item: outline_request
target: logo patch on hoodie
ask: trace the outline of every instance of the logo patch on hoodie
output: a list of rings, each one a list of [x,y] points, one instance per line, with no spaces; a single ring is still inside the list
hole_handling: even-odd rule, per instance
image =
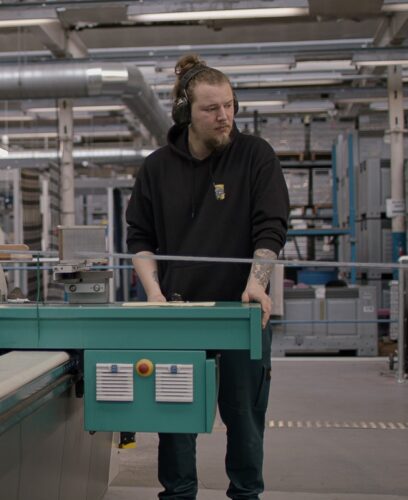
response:
[[[225,196],[224,184],[215,184],[214,182],[214,189],[216,200],[221,201],[223,201],[224,200],[226,195]]]

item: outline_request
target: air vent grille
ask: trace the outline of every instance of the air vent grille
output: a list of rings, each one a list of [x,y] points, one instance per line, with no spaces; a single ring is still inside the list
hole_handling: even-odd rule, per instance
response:
[[[168,402],[193,403],[193,364],[156,364],[155,376],[156,378],[156,389],[155,394],[156,402]]]
[[[133,364],[105,363],[97,363],[96,368],[96,401],[133,401]]]

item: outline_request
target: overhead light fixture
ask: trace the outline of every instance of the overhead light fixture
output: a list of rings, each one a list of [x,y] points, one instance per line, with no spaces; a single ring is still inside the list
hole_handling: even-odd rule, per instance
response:
[[[128,130],[123,128],[118,130],[117,128],[111,130],[105,129],[80,130],[74,136],[74,141],[76,141],[82,137],[98,137],[102,138],[107,137],[129,137],[133,134]],[[12,140],[41,139],[57,139],[59,136],[58,132],[49,130],[50,131],[43,131],[9,132],[7,135],[8,139]]]
[[[174,87],[174,85],[161,83],[150,83],[151,87],[157,92],[161,91],[164,92],[171,91]]]
[[[408,52],[405,48],[403,51],[399,50],[398,51],[390,49],[392,50],[387,50],[369,51],[366,53],[357,53],[353,55],[352,62],[357,68],[362,67],[391,66],[396,65],[408,66]]]
[[[140,13],[140,9],[136,7],[130,7],[128,11],[128,19],[142,23],[156,23],[171,22],[194,21],[227,20],[250,19],[257,19],[280,18],[302,16],[306,16],[310,13],[308,7],[285,7],[265,8],[243,9],[213,10],[193,11],[173,12],[151,13]]]
[[[384,3],[382,7],[382,12],[388,12],[392,13],[393,12],[403,12],[408,11],[408,2],[400,2],[396,3]]]
[[[339,83],[346,78],[340,73],[320,72],[322,73],[300,74],[280,74],[266,75],[261,78],[255,80],[253,76],[244,76],[235,78],[233,83],[235,88],[250,88],[255,86],[286,87],[294,86],[327,85]]]
[[[214,65],[213,67],[225,73],[230,74],[236,74],[240,73],[245,74],[258,74],[269,73],[275,71],[290,70],[291,65],[287,63],[275,63],[277,64],[270,63],[272,64],[234,65]]]
[[[49,131],[51,132],[16,132],[8,133],[9,140],[10,139],[16,140],[35,139],[50,139],[59,137],[57,132],[53,132]]]
[[[10,28],[34,26],[38,26],[56,23],[59,19],[55,10],[53,9],[26,9],[17,11],[14,9],[2,9],[0,12],[0,28]]]
[[[10,115],[0,114],[0,121],[5,122],[22,122],[33,121],[35,117],[24,115]]]
[[[207,60],[208,65],[226,73],[265,73],[288,70],[296,66],[296,60],[294,55],[269,55],[265,57],[224,56]]]
[[[276,106],[280,106],[284,105],[288,101],[280,100],[264,100],[266,101],[258,100],[250,101],[240,100],[239,103],[240,107],[257,107]]]
[[[122,138],[131,137],[131,131],[125,131],[119,132],[115,131],[111,132],[107,131],[91,131],[87,132],[83,132],[76,134],[73,139],[75,143],[81,141],[81,137],[103,138],[116,137],[120,137]],[[12,140],[18,140],[51,139],[58,139],[59,135],[57,132],[21,132],[15,133],[9,133],[9,138]]]
[[[367,96],[367,97],[355,95],[357,96],[355,96],[349,95],[351,96],[341,96],[339,93],[338,98],[335,94],[334,99],[337,103],[350,104],[369,104],[373,102],[382,101],[384,100],[384,97]]]
[[[247,89],[262,88],[262,89],[271,87],[275,88],[303,86],[323,86],[334,85],[339,83],[339,79],[331,79],[324,79],[308,80],[306,79],[294,81],[276,81],[262,80],[258,82],[240,82],[236,85],[234,85],[234,89]]]
[[[122,111],[126,109],[126,106],[122,105],[117,105],[111,104],[113,105],[85,105],[73,106],[73,112],[94,112],[115,111]],[[56,113],[59,108],[53,107],[41,107],[35,108],[27,108],[26,112],[37,113]]]
[[[294,71],[298,72],[311,71],[347,70],[351,70],[355,68],[354,67],[350,59],[341,59],[337,60],[325,60],[303,61],[296,61],[296,67]]]
[[[355,63],[356,67],[366,67],[387,66],[392,66],[396,65],[407,66],[408,64],[408,59],[394,59],[396,60],[390,59],[392,60],[374,60],[360,61]]]
[[[300,101],[288,103],[285,104],[284,102],[280,105],[271,106],[269,109],[261,111],[264,113],[267,114],[283,114],[295,113],[299,114],[314,113],[322,113],[329,112],[334,110],[334,104],[330,101],[325,100],[321,101]],[[253,101],[254,107],[255,108],[259,107],[256,105],[257,101]],[[241,105],[245,106],[244,102],[240,101],[241,110],[242,109]]]
[[[8,20],[0,19],[0,28],[11,28],[22,27],[35,26],[51,24],[58,22],[54,19],[41,18],[39,19],[12,19]]]
[[[369,108],[374,111],[388,111],[389,107],[388,101],[386,100],[381,100],[383,101],[374,102],[370,103]],[[408,99],[404,99],[403,101],[403,105],[404,109],[408,109]]]
[[[311,102],[299,103],[295,102],[283,107],[280,111],[276,108],[269,112],[273,114],[275,113],[296,114],[316,114],[334,112],[334,104],[328,101],[324,101],[322,102]]]
[[[257,57],[230,57],[206,58],[207,65],[228,74],[247,73],[267,73],[277,71],[283,71],[291,69],[297,64],[294,56],[268,56],[263,58]],[[155,70],[155,77],[161,74],[170,75],[174,75],[174,62],[165,61],[157,64]],[[149,74],[146,78],[149,78],[153,75]]]

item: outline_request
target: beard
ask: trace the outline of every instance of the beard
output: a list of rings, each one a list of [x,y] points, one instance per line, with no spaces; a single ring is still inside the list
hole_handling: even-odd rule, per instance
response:
[[[214,151],[220,150],[227,146],[231,141],[231,131],[229,134],[224,136],[218,137],[212,137],[205,140],[204,141],[205,146],[209,149],[209,150]]]

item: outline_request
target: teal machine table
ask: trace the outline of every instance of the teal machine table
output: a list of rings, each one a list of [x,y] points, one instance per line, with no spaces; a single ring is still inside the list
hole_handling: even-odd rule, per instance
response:
[[[0,305],[0,349],[13,350],[63,350],[83,353],[85,412],[85,429],[91,431],[195,432],[211,432],[215,415],[217,396],[217,356],[212,355],[223,350],[248,350],[251,359],[260,359],[262,352],[261,310],[258,304],[218,303],[212,306],[204,307],[192,304],[186,305],[125,307],[120,304],[74,305]]]

